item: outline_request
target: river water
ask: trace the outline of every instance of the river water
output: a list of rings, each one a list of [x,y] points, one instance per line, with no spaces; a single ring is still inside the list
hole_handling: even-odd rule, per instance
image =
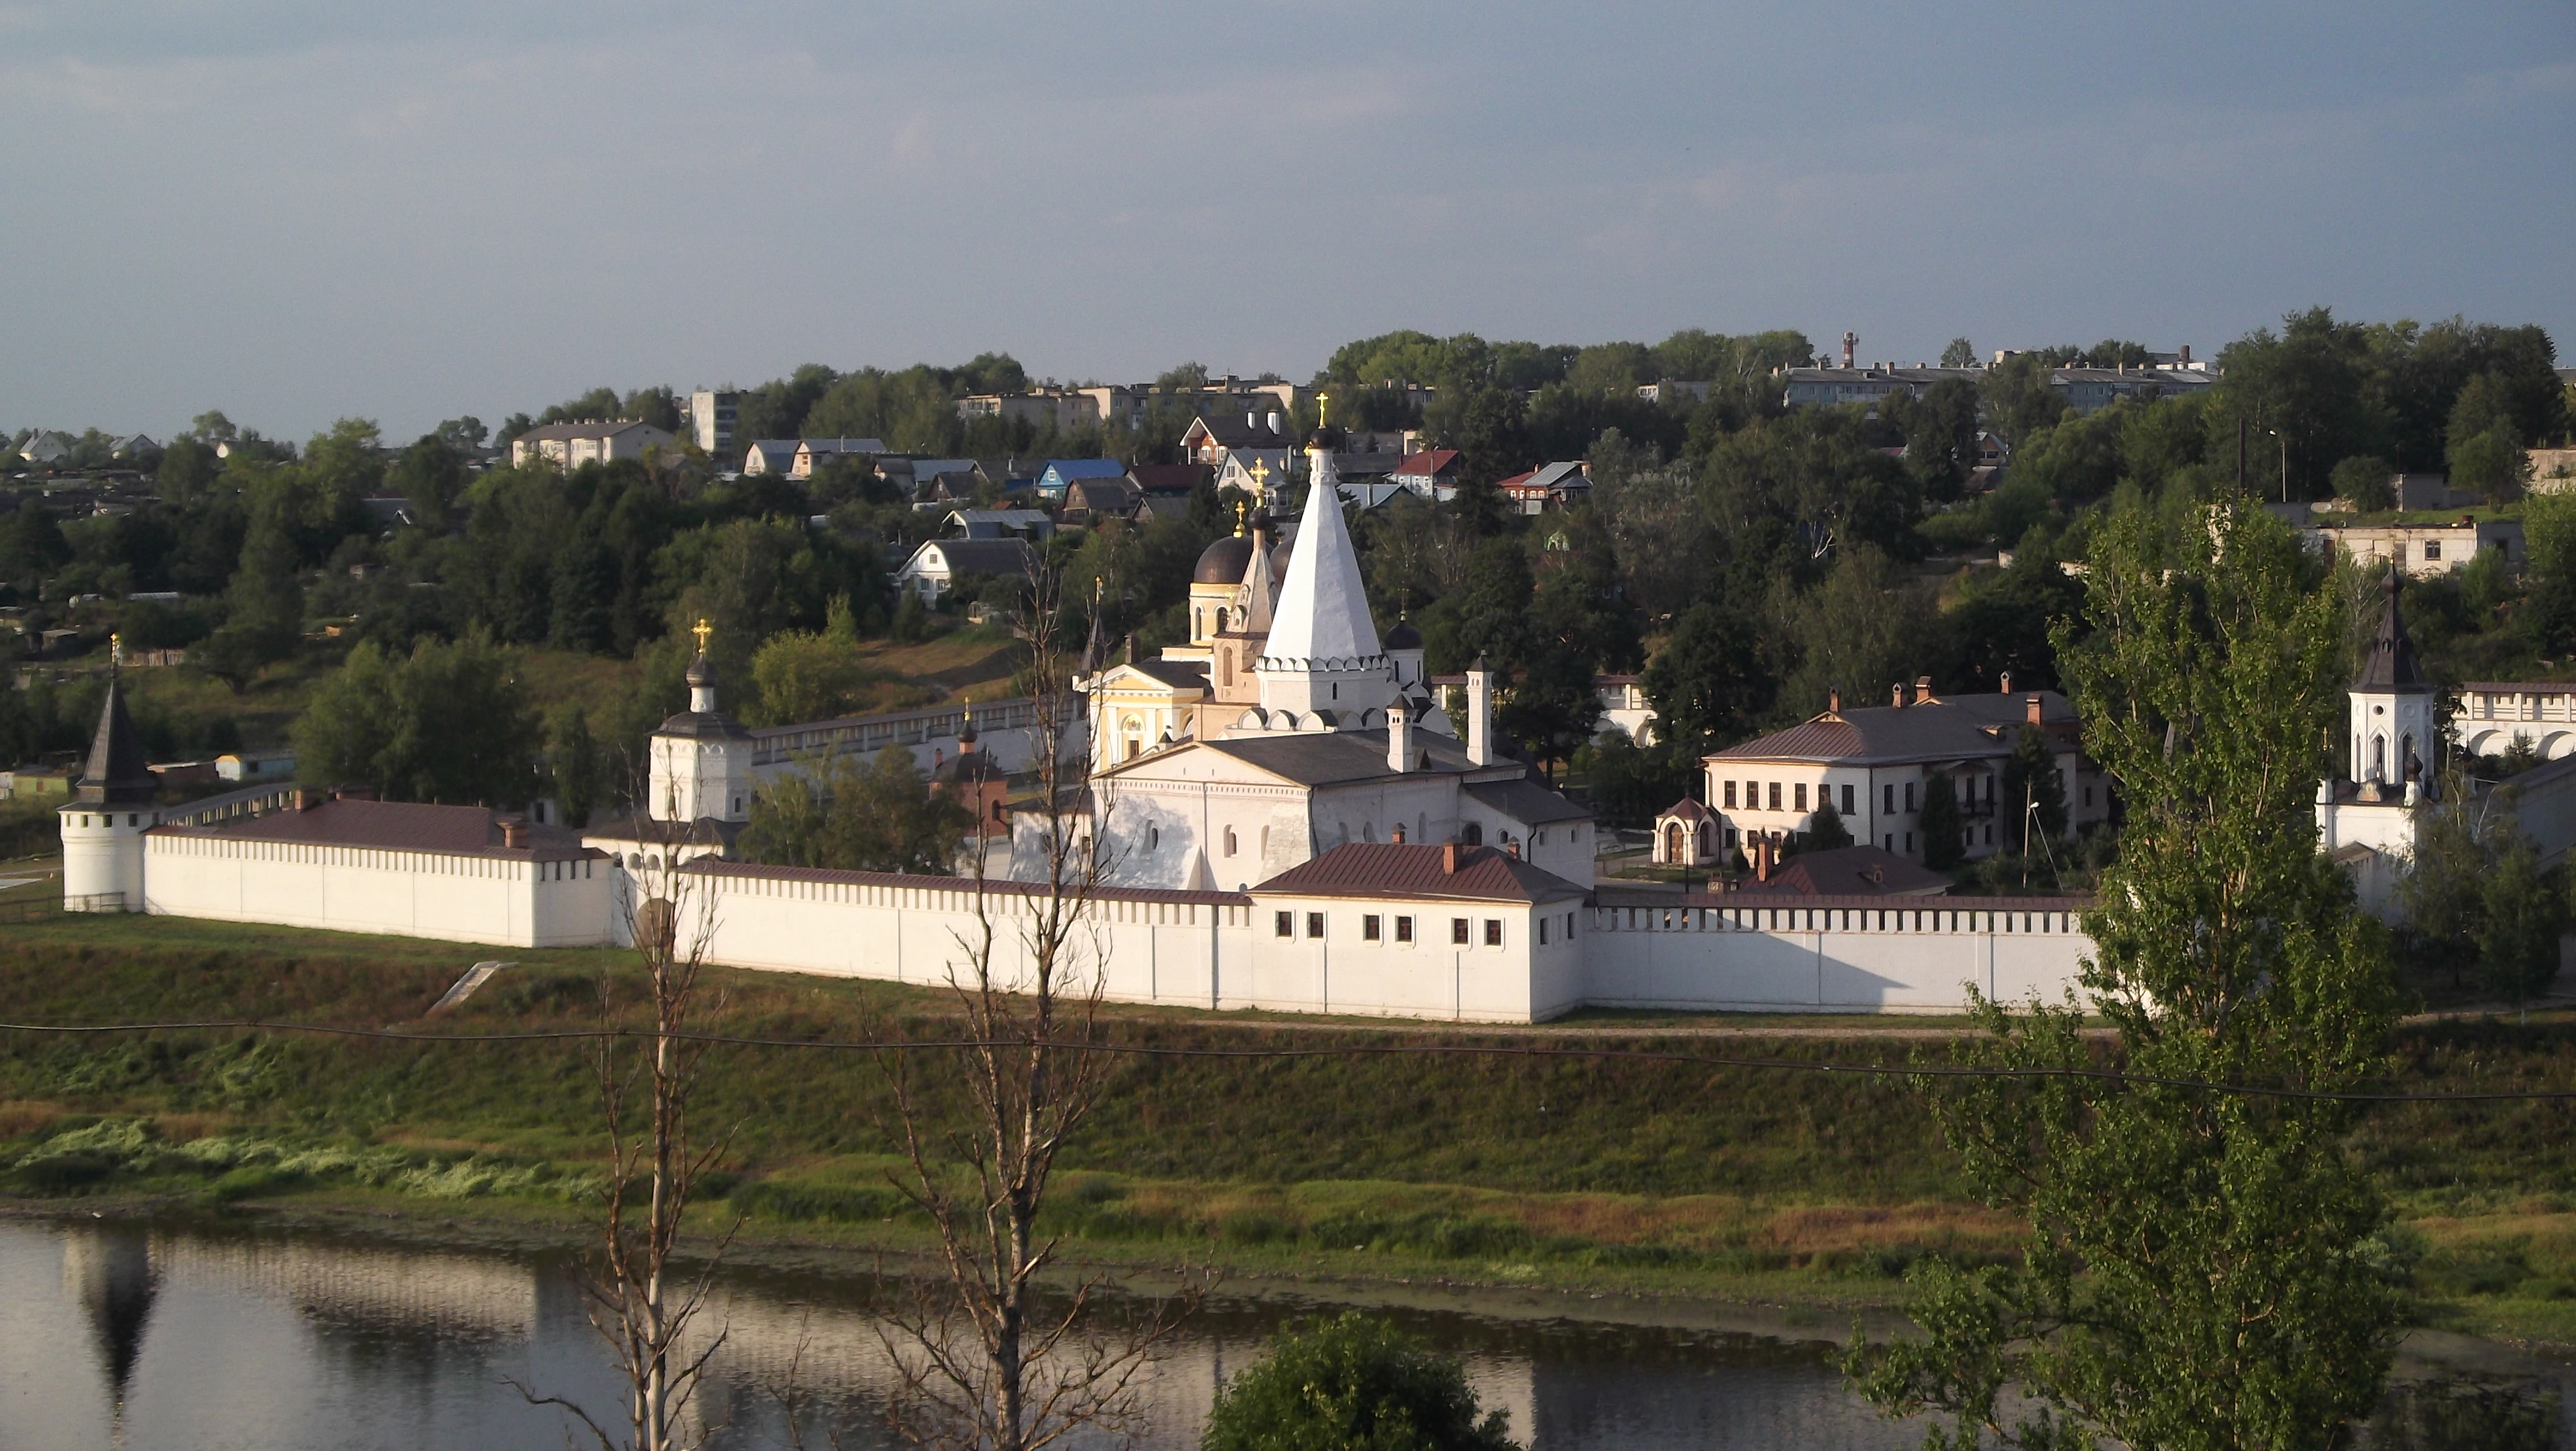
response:
[[[406,1451],[485,1451],[564,1445],[562,1412],[526,1405],[509,1378],[613,1414],[618,1388],[567,1262],[538,1255],[433,1250],[302,1232],[290,1235],[201,1225],[0,1222],[0,1446],[19,1451],[402,1448]],[[1853,1399],[1826,1361],[1831,1346],[1698,1328],[1643,1328],[1419,1310],[1392,1310],[1411,1333],[1464,1359],[1483,1404],[1509,1409],[1515,1438],[1542,1448],[1895,1448],[1919,1445],[1920,1430],[1881,1422]],[[745,1270],[728,1274],[715,1312],[729,1332],[715,1358],[704,1412],[718,1448],[789,1447],[779,1388],[795,1364],[807,1446],[885,1446],[877,1411],[890,1379],[861,1280]],[[1331,1307],[1269,1297],[1212,1300],[1156,1368],[1144,1393],[1151,1424],[1138,1444],[1158,1450],[1193,1446],[1217,1383],[1255,1358],[1262,1339],[1287,1319]]]
[[[589,1322],[569,1259],[541,1254],[432,1248],[309,1231],[286,1233],[196,1221],[164,1223],[0,1221],[0,1451],[402,1448],[406,1451],[490,1451],[566,1445],[563,1412],[528,1404],[511,1380],[580,1402],[606,1421],[620,1403],[619,1383]],[[1833,1328],[1795,1329],[1773,1316],[1754,1334],[1716,1314],[1630,1313],[1626,1324],[1566,1314],[1584,1301],[1489,1295],[1477,1310],[1388,1307],[1412,1335],[1463,1359],[1482,1404],[1510,1411],[1514,1438],[1538,1451],[1665,1451],[1670,1448],[1869,1451],[1919,1446],[1922,1427],[1883,1422],[1858,1403],[1829,1363]],[[740,1267],[727,1270],[709,1317],[725,1329],[698,1412],[714,1448],[888,1447],[879,1412],[891,1378],[864,1276]],[[1194,1446],[1216,1388],[1287,1321],[1336,1308],[1261,1286],[1209,1301],[1145,1381],[1143,1447],[1164,1451]],[[2567,1370],[2450,1336],[2432,1368],[2539,1379],[2575,1391]],[[782,1388],[793,1386],[802,1438],[790,1435]]]

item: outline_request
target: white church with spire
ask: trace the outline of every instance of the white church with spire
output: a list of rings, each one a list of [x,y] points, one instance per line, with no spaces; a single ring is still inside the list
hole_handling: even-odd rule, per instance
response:
[[[1431,699],[1420,634],[1404,621],[1381,636],[1365,594],[1326,435],[1309,442],[1310,486],[1293,542],[1274,541],[1267,517],[1249,521],[1205,550],[1192,576],[1189,644],[1103,667],[1083,682],[1091,709],[1092,808],[1120,883],[1190,890],[1241,890],[1347,843],[1444,842],[1494,846],[1570,881],[1589,882],[1597,843],[1591,814],[1554,790],[1503,748],[1491,725],[1493,682],[1482,668],[1469,671],[1464,719],[1455,721]]]

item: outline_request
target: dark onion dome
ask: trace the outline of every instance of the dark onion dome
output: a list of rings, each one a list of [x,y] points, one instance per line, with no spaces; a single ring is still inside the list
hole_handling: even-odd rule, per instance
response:
[[[1339,448],[1341,440],[1341,430],[1326,425],[1318,427],[1309,438],[1307,447],[1332,452]]]
[[[1382,648],[1388,650],[1423,648],[1423,639],[1418,630],[1411,626],[1408,621],[1400,618],[1398,624],[1389,630],[1382,640]]]
[[[1241,583],[1248,568],[1254,545],[1248,537],[1232,535],[1220,539],[1208,546],[1199,557],[1191,579],[1194,584],[1216,584],[1233,585]]]
[[[1280,543],[1272,552],[1270,558],[1270,567],[1274,579],[1284,577],[1288,568],[1293,547],[1293,540],[1287,540]]]
[[[717,683],[716,671],[707,656],[702,652],[696,656],[686,672],[686,683],[693,688],[709,687]]]

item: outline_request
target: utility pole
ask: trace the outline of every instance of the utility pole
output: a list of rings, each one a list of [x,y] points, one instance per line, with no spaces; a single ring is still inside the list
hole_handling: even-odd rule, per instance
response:
[[[2246,470],[2249,420],[2240,415],[2237,421],[2236,462],[2236,479],[2238,492],[2242,494],[2247,485]]]

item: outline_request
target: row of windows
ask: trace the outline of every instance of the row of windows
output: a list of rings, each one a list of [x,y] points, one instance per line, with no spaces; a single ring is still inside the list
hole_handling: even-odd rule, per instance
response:
[[[88,828],[97,825],[113,828],[115,824],[113,814],[103,814],[103,818],[94,824],[92,814],[82,814],[79,818],[79,827]],[[127,813],[126,825],[130,827],[139,826],[141,822],[140,813]]]
[[[1778,781],[1764,782],[1747,780],[1742,783],[1742,809],[1783,811],[1784,783]],[[1802,813],[1808,809],[1809,789],[1807,782],[1788,783],[1789,809]],[[1888,783],[1882,786],[1881,814],[1893,815],[1899,813],[1900,784]],[[1848,782],[1840,786],[1839,812],[1848,818],[1854,813],[1856,804],[1855,787]],[[1902,811],[1908,813],[1918,810],[1917,783],[1910,781],[1901,784]],[[1723,809],[1739,809],[1738,781],[1728,780],[1721,783]],[[1964,778],[1962,804],[1973,808],[1978,800],[1978,777]],[[1830,801],[1830,786],[1821,782],[1815,786],[1815,799],[1819,809]],[[1991,801],[1995,792],[1994,777],[1986,776],[1986,798]]]
[[[1361,940],[1369,942],[1385,942],[1389,919],[1379,914],[1362,914],[1360,921]],[[1473,946],[1475,919],[1463,917],[1450,918],[1450,943],[1457,946]],[[1392,916],[1392,940],[1400,945],[1416,942],[1416,919],[1409,915]],[[1274,937],[1281,939],[1295,938],[1298,914],[1287,909],[1274,912]],[[1304,937],[1318,941],[1326,936],[1327,914],[1318,910],[1304,913]],[[1486,947],[1504,946],[1504,920],[1487,918],[1482,921],[1482,942]],[[1542,944],[1547,940],[1548,923],[1543,919],[1540,925]],[[1573,913],[1567,913],[1565,929],[1570,935],[1573,925]]]

